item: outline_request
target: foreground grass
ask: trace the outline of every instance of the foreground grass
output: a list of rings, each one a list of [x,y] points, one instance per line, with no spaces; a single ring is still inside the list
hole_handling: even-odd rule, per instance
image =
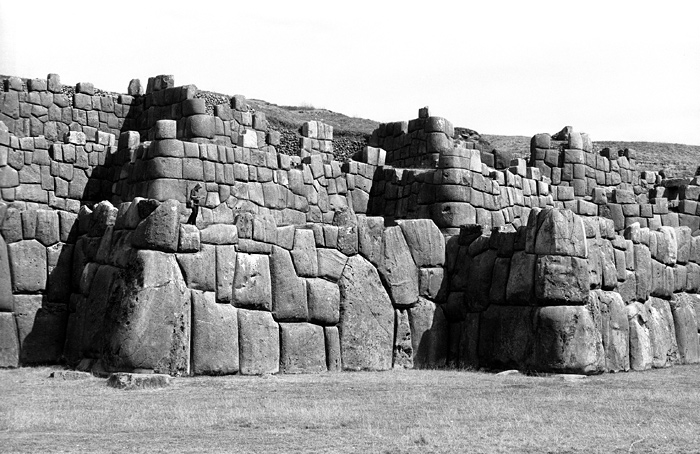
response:
[[[160,390],[124,391],[107,388],[105,380],[96,378],[69,382],[49,379],[50,368],[0,370],[0,452],[387,452],[700,452],[700,367],[687,366],[649,372],[598,376],[576,381],[566,381],[552,377],[498,376],[483,373],[442,371],[393,371],[381,373],[349,373],[298,376],[193,378],[177,378],[172,387]]]

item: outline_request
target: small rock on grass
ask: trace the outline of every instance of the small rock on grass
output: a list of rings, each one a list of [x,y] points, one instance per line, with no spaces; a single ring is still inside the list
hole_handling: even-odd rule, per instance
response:
[[[505,370],[507,371],[503,371],[496,374],[496,376],[505,376],[522,375],[520,371],[516,370]]]
[[[91,373],[86,372],[70,370],[63,370],[61,371],[55,371],[50,374],[50,378],[66,380],[67,381],[87,379],[92,377]]]
[[[138,389],[154,389],[167,387],[171,384],[172,378],[166,374],[144,374],[122,373],[113,373],[108,377],[107,384],[111,387],[127,390]]]

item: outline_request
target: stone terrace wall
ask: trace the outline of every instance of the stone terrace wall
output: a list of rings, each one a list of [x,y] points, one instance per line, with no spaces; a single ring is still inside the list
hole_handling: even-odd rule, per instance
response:
[[[277,154],[278,135],[268,131],[265,117],[250,111],[242,95],[208,115],[195,87],[174,87],[171,76],[152,78],[145,95],[133,80],[127,96],[96,95],[90,84],[79,84],[68,104],[55,76],[30,82],[26,93],[14,78],[8,81],[0,105],[0,176],[0,366],[66,361],[116,370],[151,369],[172,374],[287,373],[414,367],[500,367],[592,373],[700,362],[697,316],[700,278],[698,179],[670,188],[658,174],[636,172],[633,152],[594,154],[586,136],[572,132],[559,142],[546,135],[534,136],[530,167],[522,158],[496,170],[494,155],[471,148],[473,144],[453,140],[452,124],[421,109],[418,120],[381,125],[364,151],[343,165],[332,159],[332,128],[316,121],[303,125],[300,156]],[[195,183],[202,183],[206,194],[196,225],[183,224],[192,211],[183,203]],[[33,106],[61,111],[61,121]]]

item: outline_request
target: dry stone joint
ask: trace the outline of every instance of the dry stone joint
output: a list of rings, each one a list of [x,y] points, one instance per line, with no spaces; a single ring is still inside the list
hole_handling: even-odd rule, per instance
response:
[[[280,152],[281,132],[273,130],[264,112],[253,111],[241,94],[215,105],[194,86],[177,87],[169,74],[130,83],[126,94],[112,95],[84,82],[65,88],[53,73],[44,80],[6,79],[0,97],[0,367],[64,362],[115,372],[147,371],[168,375],[312,373],[396,368],[505,368],[590,374],[666,367],[700,362],[698,323],[700,279],[700,179],[671,184],[659,173],[637,170],[634,150],[596,152],[589,136],[568,127],[554,135],[540,133],[532,137],[529,160],[512,158],[509,151],[486,150],[464,130],[422,108],[417,119],[381,124],[352,159],[336,160],[333,126],[312,119],[300,128],[295,155]]]

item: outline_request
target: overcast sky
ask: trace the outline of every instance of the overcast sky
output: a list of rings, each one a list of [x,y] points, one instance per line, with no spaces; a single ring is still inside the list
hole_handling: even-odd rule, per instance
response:
[[[515,1],[511,2],[373,1],[242,1],[32,1],[0,0],[0,73],[34,78],[57,72],[66,85],[86,80],[105,90],[124,92],[131,78],[140,78],[144,84],[149,76],[173,73],[177,85],[194,84],[201,89],[246,96],[284,105],[306,104],[384,122],[416,118],[419,107],[430,106],[431,114],[446,117],[457,126],[469,127],[485,134],[522,135],[557,131],[567,124],[597,140],[660,141],[700,145],[700,30],[695,2],[606,1],[566,2]]]

